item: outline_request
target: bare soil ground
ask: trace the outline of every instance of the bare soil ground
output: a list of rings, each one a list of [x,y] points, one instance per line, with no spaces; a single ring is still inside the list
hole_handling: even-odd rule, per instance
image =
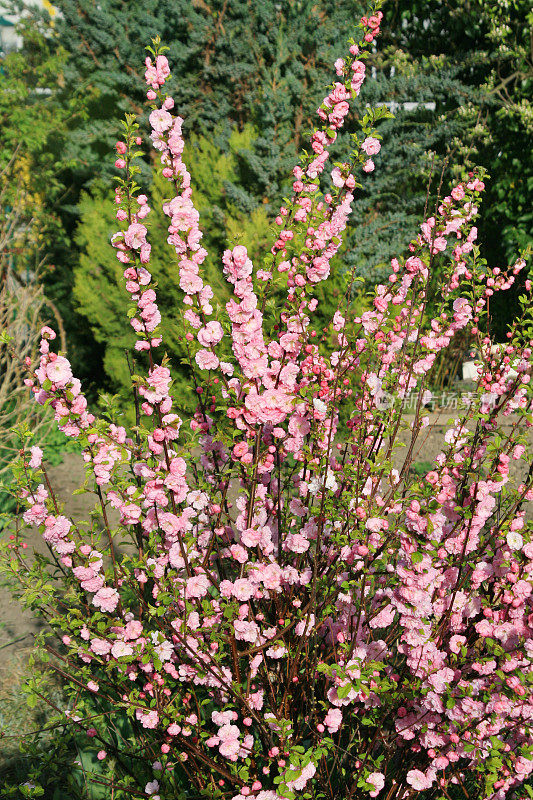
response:
[[[31,647],[34,635],[39,630],[39,622],[29,612],[24,610],[19,602],[13,598],[10,590],[3,582],[2,576],[0,576],[0,649],[9,654],[23,648]],[[65,505],[65,514],[75,520],[81,520],[92,506],[91,498],[83,495],[73,495],[74,491],[84,482],[84,468],[82,458],[76,453],[65,453],[63,462],[49,470],[51,484]],[[49,553],[37,529],[30,529],[25,540],[30,550],[45,553]]]

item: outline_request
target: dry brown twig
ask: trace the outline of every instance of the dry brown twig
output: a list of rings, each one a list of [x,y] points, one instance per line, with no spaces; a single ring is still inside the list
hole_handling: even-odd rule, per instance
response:
[[[35,364],[37,358],[41,326],[51,323],[59,333],[62,349],[66,349],[64,329],[58,309],[45,297],[41,280],[42,269],[45,262],[37,240],[36,221],[31,209],[31,200],[23,182],[15,192],[11,191],[17,177],[17,150],[12,158],[0,175],[0,333],[6,334],[10,342],[0,341],[0,480],[7,473],[10,461],[18,449],[18,441],[13,430],[22,423],[41,433],[51,425],[51,415],[32,400],[23,380],[27,377],[27,363]]]

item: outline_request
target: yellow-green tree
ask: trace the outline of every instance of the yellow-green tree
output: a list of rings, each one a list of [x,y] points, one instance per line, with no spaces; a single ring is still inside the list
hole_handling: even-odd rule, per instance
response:
[[[102,349],[104,367],[110,389],[123,398],[130,383],[130,368],[124,352],[133,345],[135,337],[121,311],[125,297],[123,269],[109,243],[110,236],[117,230],[114,202],[106,184],[96,184],[91,191],[83,192],[79,203],[80,222],[75,236],[80,255],[74,274],[73,292],[79,313],[86,319],[96,340]],[[200,212],[205,246],[209,253],[204,265],[208,281],[216,293],[214,302],[224,304],[229,297],[220,266],[222,252],[225,247],[238,243],[245,244],[253,256],[263,250],[269,234],[269,222],[265,208],[258,206],[249,212],[241,210],[228,192],[228,186],[239,180],[239,171],[243,167],[238,153],[251,145],[255,134],[249,125],[241,132],[234,130],[229,139],[229,151],[223,152],[211,138],[192,136],[186,151],[186,162],[191,172],[195,202]],[[152,212],[146,220],[152,249],[151,269],[158,285],[158,301],[162,312],[164,338],[173,371],[178,381],[177,397],[184,407],[193,400],[186,392],[184,381],[179,381],[186,367],[183,363],[186,353],[181,337],[181,301],[183,294],[179,288],[176,261],[171,248],[166,242],[168,220],[161,211],[168,183],[154,173],[149,193]]]

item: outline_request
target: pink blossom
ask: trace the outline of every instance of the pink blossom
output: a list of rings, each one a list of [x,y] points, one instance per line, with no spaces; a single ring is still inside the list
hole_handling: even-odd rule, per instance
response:
[[[208,577],[204,574],[191,577],[187,580],[186,585],[185,596],[188,598],[199,598],[204,597],[207,593],[210,585]]]
[[[223,329],[219,322],[215,321],[211,321],[199,330],[197,336],[199,343],[204,347],[209,347],[215,345],[222,339],[223,333]]]
[[[315,624],[316,620],[314,614],[310,614],[308,618],[300,620],[295,627],[295,631],[296,635],[300,636],[305,635],[310,636],[313,631]]]
[[[292,533],[287,536],[285,543],[285,547],[286,549],[296,553],[303,553],[307,551],[310,546],[310,542],[306,537],[299,533]]]
[[[330,734],[336,733],[339,729],[341,725],[342,721],[342,711],[337,708],[330,708],[327,713],[324,722]]]
[[[434,673],[430,674],[428,677],[429,682],[437,693],[440,694],[444,693],[454,677],[454,670],[449,668],[443,668]]]
[[[303,790],[308,782],[316,773],[316,766],[310,761],[301,771],[290,764],[289,769],[300,773],[297,778],[286,782],[287,787],[292,790],[301,791]]]
[[[339,58],[335,61],[334,65],[337,75],[342,75],[344,68],[344,60],[341,58]]]
[[[293,397],[288,395],[280,389],[269,389],[260,394],[254,393],[250,393],[246,396],[245,403],[246,407],[258,422],[277,424],[281,423],[286,417],[292,406]]]
[[[211,714],[211,718],[215,725],[222,727],[229,724],[238,718],[236,712],[229,710],[221,712],[219,711],[213,711]]]
[[[203,282],[199,276],[190,270],[182,270],[180,273],[179,283],[182,290],[188,294],[195,294],[201,291],[203,287]]]
[[[139,400],[131,429],[94,417],[67,360],[51,351],[54,333],[43,328],[37,369],[28,364],[27,382],[38,403],[47,403],[61,430],[81,443],[89,481],[99,489],[113,530],[134,541],[112,564],[105,531],[100,552],[95,550],[102,524],[74,528],[30,470],[21,493],[26,524],[39,524],[61,567],[91,598],[93,612],[62,640],[82,666],[82,685],[96,692],[98,670],[120,686],[119,701],[134,708],[139,725],[154,730],[157,750],[196,768],[194,752],[230,762],[220,792],[237,800],[276,800],[275,780],[287,781],[292,794],[324,791],[310,758],[323,738],[346,732],[347,762],[371,797],[386,793],[383,754],[391,744],[404,752],[391,779],[413,796],[439,783],[438,790],[492,759],[494,742],[505,743],[494,791],[503,800],[531,771],[527,755],[530,700],[524,676],[533,654],[531,573],[533,556],[524,502],[533,499],[524,471],[511,480],[510,463],[528,450],[518,427],[498,444],[496,417],[482,418],[496,404],[511,428],[530,411],[531,345],[510,339],[494,349],[485,327],[489,297],[510,287],[524,266],[478,270],[475,254],[477,202],[465,197],[484,189],[474,174],[441,200],[408,245],[408,258],[391,260],[391,271],[358,313],[342,292],[332,322],[325,329],[315,286],[327,278],[343,251],[356,181],[347,162],[329,168],[334,188],[322,195],[331,150],[365,75],[364,48],[378,34],[382,12],[361,19],[363,40],[336,62],[337,78],[318,109],[320,123],[293,175],[292,189],[275,219],[274,241],[255,266],[242,244],[223,252],[221,269],[229,287],[227,361],[219,362],[218,350],[224,331],[213,289],[206,283],[206,257],[190,175],[184,162],[183,120],[171,113],[175,101],[160,90],[170,73],[165,56],[145,60],[151,107],[152,140],[168,187],[163,207],[183,300],[184,337],[200,371],[189,426],[195,442],[186,460],[177,455],[189,447],[189,436],[181,440],[168,361],[158,362],[156,348],[164,344],[156,288],[149,266],[152,253],[143,221],[151,209],[126,172],[115,193],[116,215],[125,228],[111,237],[132,305],[131,324],[139,357],[134,381]],[[471,410],[452,425],[426,478],[393,468],[403,422],[381,403],[385,393],[400,403],[414,396],[418,412],[409,435],[413,458],[424,446],[429,394],[425,379],[463,328],[473,322],[481,367]],[[355,762],[361,719],[379,727],[368,761]],[[381,144],[371,128],[359,151],[364,172],[372,172]],[[308,674],[290,668],[296,650],[316,659]],[[438,251],[445,283],[430,285],[429,265]],[[279,718],[281,695],[298,700],[291,721]],[[130,137],[116,147],[121,170],[129,164]],[[15,535],[8,545],[20,562],[25,544]],[[145,793],[158,798],[159,784],[148,775]],[[43,453],[31,451],[30,467],[38,469]],[[293,751],[303,729],[309,746]],[[323,694],[310,693],[310,680]]]
[[[371,137],[367,137],[361,145],[361,149],[369,156],[375,155],[380,152],[381,146],[380,142],[375,138]]]
[[[90,567],[78,567],[73,569],[73,573],[80,582],[80,587],[86,591],[97,592],[104,584],[104,577],[98,574],[95,570]]]
[[[507,533],[506,540],[508,545],[511,550],[519,550],[522,548],[524,541],[522,535],[515,531],[511,530]]]
[[[71,379],[72,377],[72,372],[70,364],[68,360],[62,356],[58,356],[53,360],[49,361],[46,367],[46,377],[59,388],[64,388]]]
[[[119,601],[119,595],[115,588],[108,587],[104,587],[99,589],[92,599],[92,602],[94,606],[101,609],[102,611],[112,613],[116,608]]]
[[[117,640],[112,646],[111,651],[111,655],[115,658],[129,657],[129,656],[133,655],[133,649],[131,645],[121,640]]]
[[[208,350],[203,349],[198,351],[195,356],[195,360],[201,370],[212,370],[216,369],[219,365],[219,359],[215,354]]]
[[[240,735],[240,731],[238,727],[234,725],[228,723],[224,723],[218,732],[218,736],[221,741],[226,741],[232,739],[237,739]],[[233,714],[232,717],[233,720]]]
[[[166,79],[170,74],[170,68],[166,56],[162,55],[158,55],[156,58],[155,65],[157,73],[159,77],[159,81]]]
[[[143,629],[142,622],[134,620],[129,620],[124,629],[124,638],[127,639],[134,640],[138,638],[142,635]]]
[[[233,596],[241,602],[244,602],[250,599],[254,595],[255,590],[252,584],[245,578],[240,578],[235,581],[233,588]]]
[[[453,188],[451,192],[451,196],[456,200],[458,201],[462,200],[465,196],[465,193],[464,188],[461,183],[457,186]]]
[[[162,133],[170,128],[173,122],[173,117],[169,112],[162,109],[156,109],[149,115],[149,121],[152,128],[156,133]]]
[[[253,547],[257,546],[260,542],[262,537],[262,532],[257,529],[249,528],[242,531],[241,536],[241,540],[242,544],[246,547]]]
[[[44,325],[40,330],[40,336],[44,339],[53,341],[56,337],[56,334],[54,330],[48,326]]]
[[[151,710],[147,712],[141,709],[136,709],[136,715],[137,719],[141,722],[142,726],[149,729],[153,729],[156,728],[159,721],[159,716],[156,710]]]
[[[123,505],[121,508],[122,521],[126,524],[130,525],[138,522],[142,514],[142,509],[138,506],[132,503]]]
[[[370,773],[366,779],[367,783],[372,784],[374,788],[370,793],[370,797],[376,797],[380,793],[383,788],[385,784],[385,777],[383,773],[379,772]]]
[[[441,252],[445,250],[447,245],[447,241],[445,237],[439,236],[434,239],[432,247],[432,252],[435,253]]]
[[[181,727],[175,723],[172,723],[167,729],[168,734],[172,736],[174,736],[178,735],[181,731]]]
[[[451,637],[449,645],[450,650],[454,653],[459,653],[462,646],[466,644],[466,637],[459,635],[455,635]]]
[[[160,366],[156,366],[149,373],[147,381],[149,388],[142,387],[142,393],[146,400],[151,403],[157,403],[162,401],[168,394],[171,381],[171,377],[170,370],[166,367]]]
[[[240,731],[238,727],[230,724],[226,724],[221,727],[218,732],[218,738],[220,742],[219,747],[219,751],[222,756],[227,758],[232,761],[236,760],[241,746],[239,741]]]
[[[67,536],[72,526],[70,521],[63,515],[56,516],[49,515],[45,521],[45,529],[43,533],[43,538],[47,541],[56,544]]]
[[[128,228],[124,234],[124,240],[127,246],[138,250],[144,243],[146,238],[147,230],[145,226],[139,223],[133,222]]]
[[[331,175],[332,177],[332,181],[335,186],[339,188],[343,187],[345,182],[342,176],[340,169],[336,166],[332,171]]]
[[[259,632],[257,624],[253,622],[247,622],[243,620],[235,620],[234,625],[235,637],[240,640],[255,643],[257,639]]]
[[[396,610],[393,604],[389,604],[382,609],[376,616],[371,618],[368,623],[371,628],[382,628],[387,627],[393,622],[396,612]]]
[[[373,532],[378,532],[382,530],[387,528],[388,526],[385,520],[378,518],[368,518],[364,526],[369,530]]]
[[[417,791],[421,791],[430,788],[434,782],[434,778],[428,778],[425,773],[417,769],[408,771],[406,778],[407,782],[411,785],[413,789]]]
[[[36,469],[40,467],[42,462],[43,452],[41,448],[37,446],[32,446],[30,450],[31,456],[29,463],[29,468]]]
[[[32,505],[29,509],[24,512],[23,517],[24,522],[29,525],[39,525],[43,523],[47,515],[47,510],[45,505],[36,503]]]
[[[112,647],[111,643],[103,639],[96,638],[91,640],[90,649],[97,655],[106,655],[110,652]]]

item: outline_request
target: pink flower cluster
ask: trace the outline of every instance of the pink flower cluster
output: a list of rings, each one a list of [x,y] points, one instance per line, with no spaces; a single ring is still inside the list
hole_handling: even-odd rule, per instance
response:
[[[314,132],[311,137],[311,148],[314,154],[305,169],[297,166],[293,172],[295,179],[293,185],[294,195],[292,200],[295,210],[292,217],[293,221],[303,227],[311,222],[314,210],[321,212],[325,206],[332,204],[331,195],[326,194],[323,201],[316,201],[314,196],[318,189],[317,179],[324,170],[326,162],[329,157],[329,147],[336,141],[337,131],[342,128],[350,107],[350,100],[359,94],[365,75],[365,64],[356,58],[350,65],[349,76],[344,60],[340,59],[336,63],[337,74],[345,79],[344,83],[336,82],[317,111],[318,115],[324,124],[322,128]],[[289,210],[283,207],[276,221],[283,229],[272,249],[273,254],[279,252],[285,256],[287,244],[294,238],[294,232],[289,225],[284,224],[284,217],[288,217]],[[355,178],[351,173],[342,179],[338,167],[332,171],[334,184],[339,187],[345,186],[349,189],[355,187]],[[327,241],[343,231],[343,225],[335,233],[321,241],[324,228],[315,239],[315,247],[310,242],[305,245],[314,249],[325,249]],[[320,265],[314,281],[325,279],[329,273],[329,267]],[[355,57],[359,52],[357,45],[351,45],[350,54]],[[277,268],[284,272],[291,268],[280,264]],[[349,195],[347,206],[352,202],[354,196]],[[293,261],[293,268],[297,265],[298,261]],[[332,257],[326,255],[325,262]]]
[[[126,288],[136,305],[136,313],[130,318],[130,323],[138,337],[134,348],[139,351],[148,350],[161,344],[161,338],[156,331],[162,319],[156,303],[156,294],[151,285],[151,275],[145,265],[149,263],[151,247],[147,240],[147,228],[138,220],[146,218],[150,211],[146,196],[140,195],[137,199],[138,210],[134,214],[130,213],[128,228],[115,234],[112,239],[112,244],[117,250],[117,257],[120,262],[128,265],[124,271],[124,277],[126,281]],[[118,189],[115,196],[115,201],[119,206],[123,201],[122,193]],[[126,213],[120,208],[116,214],[119,219],[126,219]]]
[[[66,358],[50,351],[49,342],[55,340],[55,334],[48,326],[41,330],[40,363],[33,376],[25,381],[33,392],[38,403],[48,403],[54,411],[55,418],[65,436],[85,439],[84,459],[89,466],[96,485],[101,488],[111,483],[115,467],[127,458],[125,429],[110,424],[105,437],[99,434],[93,426],[95,418],[87,409],[87,402],[81,391],[81,383],[72,376],[70,364]],[[24,490],[23,496],[28,507],[22,516],[27,525],[41,525],[43,539],[60,558],[63,564],[71,569],[82,590],[92,594],[92,605],[108,612],[114,611],[119,601],[119,595],[115,588],[106,585],[101,552],[81,541],[79,532],[68,518],[58,512],[57,505],[51,502],[50,490],[40,484],[35,488]],[[40,448],[33,448],[28,467],[34,470],[40,468],[42,459]]]
[[[213,320],[212,291],[201,275],[205,252],[183,153],[182,121],[163,92],[169,64],[159,53],[147,61],[152,141],[174,194],[163,207],[184,295],[187,342],[199,345],[190,360],[199,402],[192,419],[193,449],[187,453],[173,401],[171,368],[156,360],[160,318],[149,268],[148,199],[133,192],[130,154],[138,137],[131,125],[123,149],[126,176],[117,197],[117,217],[125,226],[113,239],[133,305],[130,314],[146,369],[133,380],[138,423],[131,432],[93,417],[65,356],[49,351],[54,332],[44,328],[39,366],[28,380],[38,402],[49,403],[63,432],[80,439],[101,507],[97,525],[87,534],[59,511],[36,447],[25,457],[24,522],[36,525],[68,574],[85,617],[62,637],[71,664],[82,662],[83,686],[133,717],[139,757],[158,751],[157,778],[141,784],[150,795],[165,790],[179,768],[199,793],[209,786],[227,800],[284,800],[299,793],[328,793],[331,782],[338,797],[387,797],[394,800],[423,791],[444,795],[467,774],[483,800],[504,800],[530,775],[533,707],[530,678],[533,649],[533,544],[525,504],[533,499],[533,471],[527,434],[531,427],[533,342],[515,325],[506,344],[495,346],[483,327],[491,294],[511,287],[525,266],[521,259],[508,271],[486,268],[478,257],[476,216],[484,181],[474,172],[440,202],[358,317],[343,298],[321,342],[310,325],[318,303],[308,292],[327,277],[353,202],[356,181],[349,162],[332,170],[333,190],[319,199],[319,180],[331,145],[364,78],[364,63],[351,59],[379,33],[379,10],[362,21],[362,41],[335,64],[338,80],[318,112],[325,126],[312,136],[310,153],[294,171],[293,200],[280,212],[279,235],[261,270],[255,270],[246,248],[238,244],[222,254],[222,271],[233,293],[220,320]],[[468,409],[450,425],[431,470],[424,476],[410,471],[428,428],[429,377],[444,352],[459,334],[477,345],[480,378]],[[363,168],[381,145],[370,129],[353,156]],[[287,280],[287,301],[271,313],[266,301],[272,283]],[[418,399],[412,419],[405,419],[402,403],[411,393]],[[108,513],[110,505],[119,520],[111,529]],[[435,278],[441,280],[439,293],[430,293]]]
[[[202,347],[195,356],[197,366],[203,370],[216,370],[220,362],[214,348],[224,336],[220,323],[206,321],[213,311],[210,301],[213,297],[211,286],[205,285],[200,275],[200,268],[208,253],[201,245],[202,233],[199,227],[199,215],[193,203],[190,177],[182,158],[184,143],[182,132],[183,119],[170,113],[174,105],[173,98],[161,95],[160,90],[161,106],[154,108],[149,117],[152,128],[151,135],[154,148],[160,152],[163,176],[171,182],[176,192],[174,197],[163,205],[163,211],[170,219],[168,242],[175,250],[178,257],[179,285],[185,294],[184,303],[188,307],[184,314],[184,319],[191,329],[197,331],[196,338]],[[165,77],[161,74],[158,79],[159,91],[165,82]],[[157,100],[154,91],[148,91],[148,100]],[[190,331],[187,335],[189,342],[195,338]],[[145,77],[150,85],[151,73]]]
[[[170,74],[170,70],[167,58],[163,55],[158,55],[153,63],[150,57],[145,58],[145,67],[146,65],[145,78],[146,82],[156,91],[162,86]]]
[[[365,34],[364,38],[366,42],[373,42],[380,32],[380,25],[383,18],[383,12],[380,11],[368,17],[365,16],[361,18],[362,25],[369,30]]]

